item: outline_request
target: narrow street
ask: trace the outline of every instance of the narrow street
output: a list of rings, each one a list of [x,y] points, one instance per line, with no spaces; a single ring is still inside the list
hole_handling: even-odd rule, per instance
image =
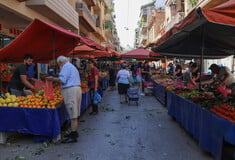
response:
[[[98,115],[94,116],[89,116],[87,110],[85,113],[79,120],[79,132],[80,136],[77,143],[71,144],[54,144],[46,146],[45,144],[35,144],[33,141],[33,137],[25,136],[17,137],[7,144],[0,146],[1,153],[0,156],[0,160],[11,160],[20,155],[24,156],[28,160],[44,160],[48,159],[53,160],[190,160],[212,160],[212,156],[200,150],[196,141],[179,126],[171,117],[167,115],[167,110],[153,97],[149,96],[141,97],[140,102],[138,107],[134,104],[130,106],[123,104],[119,104],[119,97],[116,90],[112,92],[106,91],[104,95],[103,101],[100,105],[100,111]]]

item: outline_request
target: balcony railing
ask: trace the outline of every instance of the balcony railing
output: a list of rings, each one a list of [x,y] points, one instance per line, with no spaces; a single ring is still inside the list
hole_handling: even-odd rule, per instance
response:
[[[82,9],[88,16],[93,23],[95,26],[96,24],[96,20],[92,15],[87,7],[84,3],[76,3],[76,9]]]

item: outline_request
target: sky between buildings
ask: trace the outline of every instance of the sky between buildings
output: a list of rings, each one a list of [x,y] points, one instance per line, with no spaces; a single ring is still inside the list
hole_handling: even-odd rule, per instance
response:
[[[119,38],[120,38],[121,46],[127,49],[129,48],[133,48],[134,44],[135,32],[135,28],[137,28],[137,23],[139,19],[140,11],[140,7],[145,4],[152,2],[154,1],[152,0],[114,0],[115,6],[114,11],[115,9],[116,20],[117,30]],[[165,0],[157,0],[156,2],[156,6],[159,7],[161,7],[164,3]]]

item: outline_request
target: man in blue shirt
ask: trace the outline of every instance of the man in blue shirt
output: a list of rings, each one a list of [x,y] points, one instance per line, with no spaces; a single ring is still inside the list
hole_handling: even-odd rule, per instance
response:
[[[68,111],[71,121],[71,128],[72,132],[70,134],[66,135],[64,141],[63,139],[62,143],[70,143],[77,142],[78,134],[77,130],[78,128],[78,116],[80,116],[80,109],[81,103],[82,93],[80,85],[80,76],[78,71],[74,65],[69,62],[67,57],[62,56],[57,57],[57,62],[60,67],[60,71],[59,76],[58,78],[52,77],[48,77],[48,79],[53,81],[58,82],[61,84],[61,91],[67,111]]]

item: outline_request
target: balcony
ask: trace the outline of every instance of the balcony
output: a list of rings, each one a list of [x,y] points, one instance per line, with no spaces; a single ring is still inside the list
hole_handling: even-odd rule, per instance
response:
[[[57,24],[67,29],[71,29],[71,26],[77,29],[79,25],[78,18],[79,20],[78,14],[75,10],[67,1],[49,0],[27,0],[26,2],[26,6],[32,9],[48,18],[52,20]]]
[[[105,35],[107,39],[111,39],[113,36],[111,31],[108,27],[106,30],[105,28]]]
[[[106,40],[105,35],[105,31],[99,27],[97,27],[96,30],[97,31],[93,33],[99,38],[101,42],[105,42]]]
[[[96,5],[92,8],[94,8],[94,10],[100,11],[101,9],[101,5],[102,7],[100,0],[96,0]]]
[[[79,24],[82,25],[86,28],[87,28],[87,30],[91,32],[95,32],[96,30],[96,20],[91,14],[89,10],[85,4],[83,3],[76,3],[76,10],[78,11],[79,15]]]
[[[148,36],[147,35],[143,35],[140,42],[142,43],[140,44],[146,45],[147,44]]]
[[[141,34],[145,34],[147,31],[148,24],[146,23],[144,23],[142,27]]]
[[[98,1],[95,0],[84,0],[85,3],[89,6],[96,6],[96,2]]]

